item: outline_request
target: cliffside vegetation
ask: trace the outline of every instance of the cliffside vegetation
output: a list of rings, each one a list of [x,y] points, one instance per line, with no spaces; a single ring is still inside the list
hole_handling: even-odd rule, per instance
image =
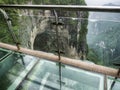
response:
[[[88,51],[87,40],[86,41],[87,27],[87,20],[77,19],[79,20],[75,20],[69,19],[71,20],[66,19],[62,19],[65,24],[63,27],[66,31],[68,31],[69,36],[64,37],[66,38],[61,38],[64,39],[60,42],[62,42],[61,47],[63,50],[67,48],[65,47],[71,47],[71,46],[76,49],[76,52],[79,57],[79,59],[86,59]],[[36,0],[1,0],[0,3],[3,4],[52,4],[59,5],[57,4],[70,5],[86,5],[84,0],[38,0],[40,1]],[[63,17],[71,17],[84,18],[88,18],[88,14],[87,12],[79,11],[72,11],[74,12],[66,11],[60,11],[62,10],[58,11],[57,10],[58,16]],[[6,11],[9,15],[12,21],[13,25],[13,30],[17,35],[17,31],[19,28],[19,21],[18,23],[19,16],[13,16],[17,14],[18,14],[19,11],[14,9],[7,9]],[[5,35],[6,37],[7,38],[2,41],[10,43],[12,42],[11,38],[9,38],[9,33],[7,33],[7,28],[8,27],[4,26],[5,24],[6,25],[4,20],[1,19],[1,24],[0,22],[1,27],[0,27],[2,31],[0,33],[1,38],[4,38]],[[41,45],[46,47],[41,47],[40,48],[40,50],[44,50],[43,49],[43,48],[47,47],[47,50],[45,48],[44,51],[47,51],[48,50],[48,47],[47,46],[43,45]],[[33,14],[39,13],[41,11],[34,11]],[[44,35],[39,34],[43,37],[43,36],[46,37],[46,34]],[[65,43],[68,37],[69,39],[66,44]],[[53,11],[51,11],[51,15],[53,15]],[[44,43],[40,42],[40,43],[44,44],[45,40],[42,40],[43,41],[44,41]],[[35,19],[35,18],[39,19],[36,17],[31,17]],[[0,17],[3,17],[1,13],[0,15],[1,15]],[[24,17],[23,21],[23,23],[25,19],[26,20]],[[40,41],[42,39],[39,38]],[[3,21],[4,23],[4,24],[3,26]],[[39,44],[37,45],[41,46]],[[54,49],[54,46],[53,47]]]
[[[120,18],[120,14],[118,13],[108,13],[102,12],[104,13],[98,12],[92,12],[91,17],[90,15],[90,19],[94,19],[94,21],[90,21],[88,27],[89,31],[88,32],[88,39],[87,37],[89,47],[91,50],[89,52],[88,58],[89,58],[95,61],[96,63],[105,65],[109,66],[114,64],[112,63],[120,63],[120,46],[119,48],[120,44],[120,34],[119,36],[120,32],[120,21],[119,23]],[[108,6],[114,6],[116,5],[109,3],[111,4],[105,4]]]

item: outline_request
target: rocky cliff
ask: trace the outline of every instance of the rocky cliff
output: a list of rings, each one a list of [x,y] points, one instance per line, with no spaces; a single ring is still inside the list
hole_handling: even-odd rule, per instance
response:
[[[52,24],[57,22],[55,22],[55,17],[53,11],[45,10],[29,10],[23,9],[25,10],[17,10],[17,12],[18,16],[14,16],[17,17],[17,25],[16,23],[17,28],[16,28],[19,33],[20,41],[22,46],[28,48],[40,50],[48,52],[56,53],[58,49],[58,43],[59,45],[60,51],[65,53],[63,55],[72,57],[73,58],[82,59],[86,59],[87,53],[88,53],[87,46],[86,38],[87,30],[87,21],[86,21],[80,18],[86,18],[88,17],[88,13],[87,12],[79,11],[68,11],[60,10],[56,11],[59,17],[58,20],[61,22],[59,23],[63,22],[63,25],[59,25],[56,30],[56,26]],[[55,0],[53,1],[49,1],[39,2],[35,0],[33,1],[26,1],[26,4],[34,4],[38,3],[45,4],[72,4],[85,5],[85,4],[84,0],[71,1],[67,1],[61,2],[61,0],[59,2]],[[58,37],[57,37],[56,32],[58,32],[59,39]],[[80,19],[75,19],[78,18]],[[14,3],[16,3],[15,1]],[[64,17],[66,18],[63,18]],[[72,18],[69,18],[70,17]]]
[[[57,38],[58,38],[56,35],[56,26],[52,24],[55,23],[55,18],[52,11],[44,10],[46,11],[42,11],[42,13],[36,14],[37,17],[30,15],[34,15],[33,12],[34,11],[27,11],[27,15],[20,18],[21,21],[19,21],[24,23],[21,23],[21,32],[22,38],[21,36],[23,46],[29,47],[30,48],[44,51],[49,52],[55,53],[58,49],[57,48],[57,43],[58,45]],[[75,58],[81,59],[85,59],[87,52],[86,33],[87,35],[87,22],[83,20],[78,19],[74,20],[73,18],[67,18],[59,17],[60,23],[61,23],[62,21],[63,25],[58,25],[57,29],[59,36],[59,42],[60,50],[65,53],[64,54],[65,56],[69,56]],[[78,16],[78,18],[86,17],[82,14],[84,14],[84,12],[80,12]],[[63,17],[64,15],[67,12],[64,12]],[[58,14],[59,16],[59,11]],[[71,13],[73,12],[68,12]],[[23,12],[22,13],[23,15]],[[75,13],[76,15],[76,12]]]

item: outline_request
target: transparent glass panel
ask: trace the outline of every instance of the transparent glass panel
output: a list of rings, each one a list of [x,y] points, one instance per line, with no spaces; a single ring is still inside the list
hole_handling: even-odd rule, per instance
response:
[[[32,89],[37,90],[59,90],[60,85],[59,84],[58,79],[59,81],[59,72],[57,64],[49,61],[46,61],[42,59],[39,60],[37,64],[27,77],[26,77],[22,83],[18,88],[18,90],[34,90]]]
[[[26,55],[18,53],[15,53],[9,50],[1,49],[0,50],[0,54],[1,52],[0,57],[3,53],[7,53],[4,55],[2,55],[4,56],[0,58],[0,82],[1,80],[0,84],[0,88],[1,90],[5,90],[9,89],[10,90],[14,90],[12,83],[13,85],[15,81],[17,82],[14,84],[18,85],[17,84],[19,85],[25,75],[29,72],[31,67],[34,67],[32,66],[36,63],[37,59],[31,56]],[[15,80],[19,80],[17,81]]]
[[[65,86],[66,87],[70,88],[66,90],[71,90],[69,89],[74,90],[88,90],[89,87],[89,90],[103,90],[103,75],[98,74],[89,72],[84,70],[69,66],[65,65],[64,69],[63,67],[62,70],[62,82],[64,82],[62,85],[63,90]]]
[[[111,90],[119,90],[120,89],[120,79],[119,78],[115,79],[114,77],[108,77],[108,89],[110,89],[111,88]],[[111,85],[112,85],[112,88],[111,88]],[[114,84],[113,84],[114,83]],[[113,85],[112,85],[113,84]]]
[[[120,52],[119,46],[120,42],[119,41],[119,35],[120,31],[119,28],[120,30],[119,24],[120,24],[119,20],[119,16],[120,14],[118,13],[111,13],[95,12],[91,12],[89,15],[89,19],[90,19],[88,23],[88,32],[87,37],[88,45],[90,49],[89,54],[93,59],[96,55],[97,57],[96,61],[97,60],[98,60],[102,61],[98,63],[100,63],[107,66],[113,66],[113,63],[120,63],[119,60],[119,50]]]
[[[0,48],[0,61],[7,53],[8,55],[8,51],[3,50],[5,49]]]
[[[87,60],[97,64],[108,66],[112,66],[113,68],[113,63],[120,63],[119,60],[119,31],[119,23],[120,25],[119,18],[119,13],[115,13],[93,12],[87,13],[89,12],[77,11],[56,11],[58,15],[57,21],[58,19],[58,25],[54,25],[56,24],[56,19],[54,13],[54,11],[44,10],[25,10],[27,9],[22,10],[18,10],[19,14],[17,13],[10,13],[8,8],[8,10],[6,10],[10,18],[12,18],[12,31],[15,33],[17,41],[21,44],[21,46],[33,49],[52,53],[57,54],[58,52],[58,44],[62,56],[66,56],[72,58],[74,58],[80,60]],[[13,41],[11,36],[7,29],[8,29],[5,21],[4,21],[2,26],[0,27],[2,31],[1,37],[1,41],[10,43],[15,44]],[[4,16],[1,13],[2,17]],[[4,28],[4,33],[3,31]],[[58,36],[57,34],[58,31]],[[7,37],[6,39],[4,38]]]
[[[39,62],[26,78],[23,82],[19,87],[18,90],[34,90],[32,89],[37,90],[59,90],[60,88],[60,82],[58,70],[58,65],[56,63],[48,61],[46,61],[42,59]],[[103,90],[103,76],[98,74],[93,73],[79,69],[65,65],[62,65],[61,70],[62,68],[62,74],[61,79],[62,77],[61,86],[61,90],[88,90],[89,87],[89,90]]]
[[[12,23],[12,29],[11,27],[12,32],[16,35],[16,39],[22,47],[43,51],[50,53],[57,54],[58,56],[58,51],[60,51],[60,55],[79,60],[85,61],[89,63],[93,63],[117,68],[113,64],[120,63],[119,57],[120,49],[120,43],[119,36],[120,30],[119,13],[99,13],[93,12],[88,14],[87,12],[80,12],[72,11],[74,12],[66,11],[56,11],[59,17],[57,18],[58,22],[56,24],[56,19],[53,11],[45,10],[16,10],[17,12],[12,13],[9,9],[5,11],[7,11],[8,15],[11,19]],[[8,90],[13,90],[17,88],[19,90],[39,90],[37,89],[44,90],[60,90],[60,81],[61,83],[61,88],[65,90],[89,90],[103,90],[103,75],[101,75],[72,67],[65,65],[40,59],[40,62],[37,58],[19,53],[15,53],[11,51],[4,51],[2,48],[0,51],[0,65],[1,69],[0,74],[0,89],[3,90],[10,89]],[[15,42],[12,38],[5,21],[1,15],[0,28],[0,41],[11,44],[15,44]],[[116,81],[116,83],[112,90],[118,90],[119,86],[119,81]],[[109,84],[109,79],[108,82]]]

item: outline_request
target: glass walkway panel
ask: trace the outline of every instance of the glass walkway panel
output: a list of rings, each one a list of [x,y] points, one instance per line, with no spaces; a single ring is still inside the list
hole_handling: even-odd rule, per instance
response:
[[[0,85],[0,89],[3,90],[7,90],[5,89],[12,90],[16,90],[14,89],[21,90],[59,90],[60,85],[58,67],[58,63],[53,62],[31,56],[27,55],[23,55],[24,65],[23,64],[20,57],[18,53],[13,53],[12,51],[12,55],[14,55],[14,57],[9,56],[9,60],[8,61],[5,57],[0,63],[2,63],[4,60],[4,64],[2,64],[4,67],[4,68],[2,67],[0,72],[1,76],[0,78],[1,80]],[[90,72],[73,67],[66,65],[62,65],[62,82],[61,80],[62,86],[62,90],[88,90],[89,87],[89,90],[104,90],[104,75],[99,74],[91,72]],[[118,79],[115,84],[114,88],[111,90],[119,90],[120,86],[120,80]],[[2,49],[0,51],[4,57],[6,52],[6,54],[11,53],[11,51]],[[107,82],[108,82],[108,86],[110,86],[114,79],[113,77],[108,77]],[[10,61],[15,62],[11,64],[10,65]],[[5,71],[7,72],[2,72]],[[9,61],[9,65],[8,63]]]
[[[16,55],[16,59],[14,55],[14,57],[9,57],[9,60],[6,61],[7,58],[4,58],[4,63],[6,64],[4,68],[6,68],[3,70],[1,70],[1,78],[0,87],[3,83],[4,85],[1,87],[0,88],[3,90],[5,89],[12,90],[16,89],[21,90],[59,90],[59,79],[58,64],[54,62],[47,61],[40,58],[38,62],[37,59],[39,58],[31,57],[33,56],[24,55],[23,57],[25,65],[23,65],[20,59],[22,59],[17,57],[17,53]],[[87,90],[89,87],[89,90],[103,90],[103,75],[101,75],[97,74],[82,70],[72,67],[65,65],[63,65],[62,68],[62,89],[67,90]],[[14,63],[9,68],[10,64],[11,63],[7,64],[6,63],[10,62],[9,61],[13,62],[10,60],[14,60]],[[6,69],[7,70],[6,73],[3,74],[3,71]],[[1,49],[1,54],[2,52],[4,53],[3,49]],[[12,54],[15,55],[15,54],[16,53]],[[37,61],[37,65],[36,63]],[[29,71],[26,71],[27,70]]]

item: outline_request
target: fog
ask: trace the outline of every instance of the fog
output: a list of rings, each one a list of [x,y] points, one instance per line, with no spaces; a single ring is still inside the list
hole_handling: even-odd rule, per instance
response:
[[[120,5],[120,0],[85,0],[88,6],[89,5],[97,5],[97,6],[109,3],[111,3],[115,4]]]

